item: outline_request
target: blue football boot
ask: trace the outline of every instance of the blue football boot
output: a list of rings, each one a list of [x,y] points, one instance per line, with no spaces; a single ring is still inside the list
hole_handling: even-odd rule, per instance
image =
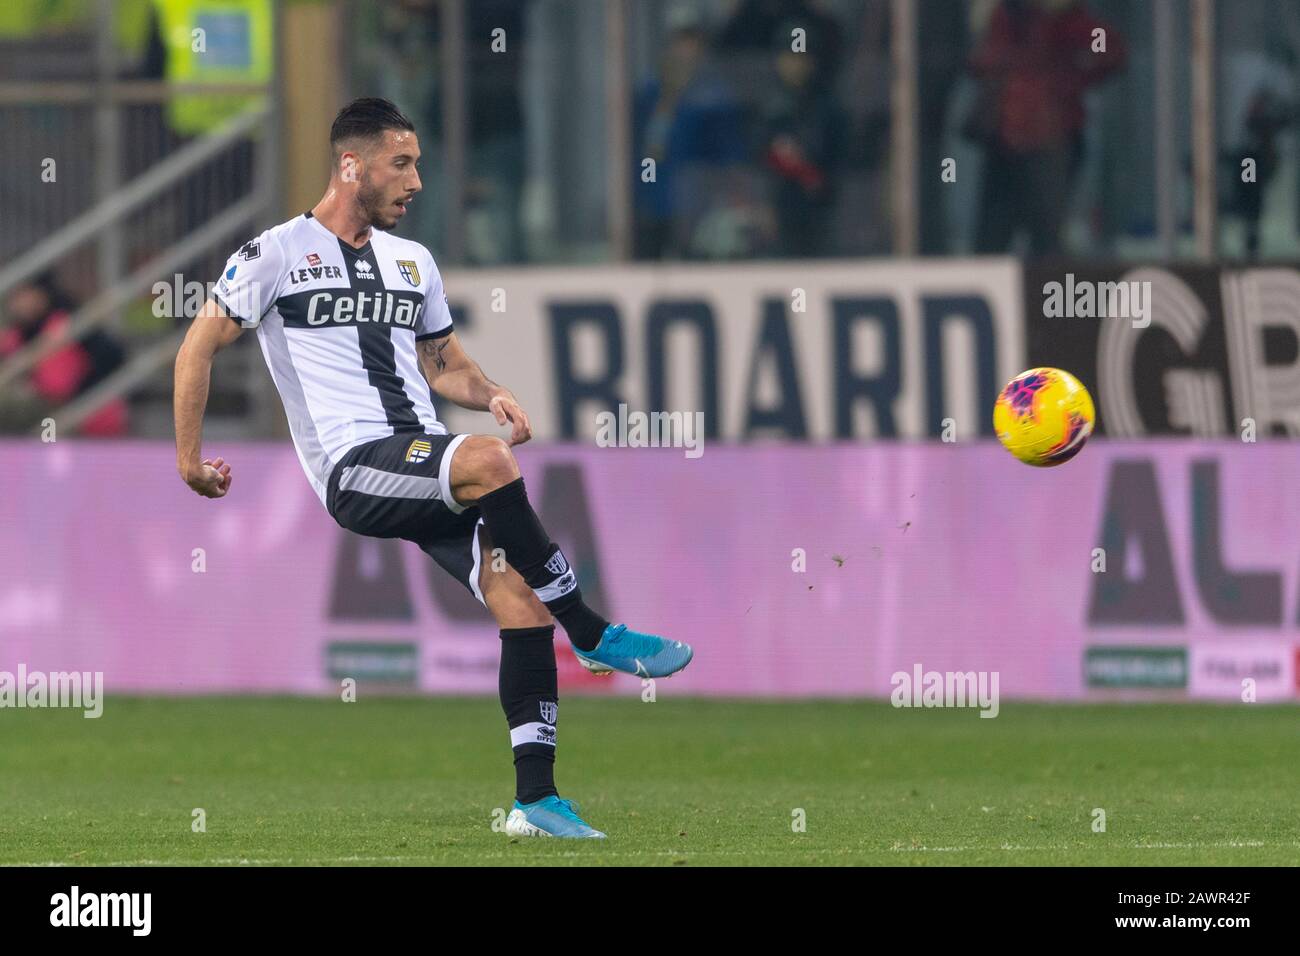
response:
[[[621,624],[610,624],[605,630],[596,648],[589,651],[573,648],[576,657],[589,670],[596,674],[604,675],[618,671],[644,678],[667,677],[684,668],[693,658],[693,650],[688,644],[634,631]]]
[[[591,827],[577,815],[577,809],[571,801],[552,795],[530,804],[520,804],[517,800],[506,820],[505,831],[512,836],[606,839],[606,834]]]

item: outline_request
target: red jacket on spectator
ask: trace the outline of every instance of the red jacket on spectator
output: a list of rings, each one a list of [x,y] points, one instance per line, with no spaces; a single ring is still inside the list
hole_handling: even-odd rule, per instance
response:
[[[1053,10],[1036,2],[1002,3],[994,10],[985,33],[971,60],[972,71],[983,81],[994,85],[999,140],[1004,148],[1021,153],[1064,146],[1084,129],[1085,117],[1083,98],[1087,88],[1124,66],[1127,52],[1120,34],[1090,14],[1081,2]],[[1093,30],[1105,30],[1105,52],[1093,52]]]
[[[77,341],[69,341],[48,354],[34,365],[29,375],[29,382],[34,391],[43,399],[54,405],[61,405],[73,399],[94,369],[89,352]],[[117,437],[127,433],[127,407],[124,399],[118,398],[107,403],[84,421],[78,430],[80,434],[97,437]],[[59,310],[50,313],[41,323],[36,338],[43,341],[66,339],[70,316],[66,311]],[[14,326],[0,330],[0,359],[18,351],[25,343],[23,332]]]

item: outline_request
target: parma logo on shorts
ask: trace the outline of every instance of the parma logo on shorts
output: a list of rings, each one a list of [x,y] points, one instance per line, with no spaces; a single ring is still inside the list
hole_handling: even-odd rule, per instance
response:
[[[396,260],[399,271],[404,280],[414,287],[419,287],[421,280],[417,265],[414,261],[404,260]]]
[[[431,456],[432,447],[429,441],[422,439],[416,439],[409,445],[405,458],[406,463],[418,463],[426,460]]]

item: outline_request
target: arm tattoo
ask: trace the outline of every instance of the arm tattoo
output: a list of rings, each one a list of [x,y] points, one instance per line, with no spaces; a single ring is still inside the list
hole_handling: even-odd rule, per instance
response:
[[[420,344],[425,358],[431,358],[438,373],[443,372],[446,368],[447,363],[443,353],[450,340],[446,337],[439,340],[427,340]]]

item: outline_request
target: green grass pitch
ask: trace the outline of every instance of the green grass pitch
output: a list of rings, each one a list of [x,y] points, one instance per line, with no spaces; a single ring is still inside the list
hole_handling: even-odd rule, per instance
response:
[[[1065,865],[1294,864],[1300,861],[1300,738],[1296,708],[1245,704],[1044,705],[1004,701],[997,719],[981,719],[974,710],[897,710],[882,702],[766,702],[672,698],[661,690],[655,703],[643,703],[633,690],[624,698],[562,700],[557,782],[609,841],[516,840],[492,829],[494,809],[510,807],[513,779],[505,723],[495,699],[365,697],[356,703],[296,698],[107,698],[102,718],[88,721],[76,710],[5,710],[0,716],[0,864],[440,864],[683,865],[702,864]],[[1093,808],[1106,811],[1106,832],[1093,832]],[[191,831],[195,807],[206,813],[206,832]],[[807,829],[794,831],[801,810]]]

